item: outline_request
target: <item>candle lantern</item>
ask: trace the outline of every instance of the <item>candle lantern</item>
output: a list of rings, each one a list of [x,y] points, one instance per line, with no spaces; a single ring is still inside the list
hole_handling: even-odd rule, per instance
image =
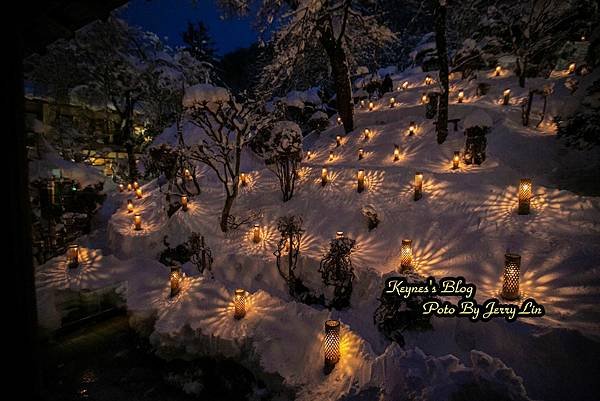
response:
[[[190,170],[186,168],[184,171],[184,178],[187,180],[191,180],[192,178]]]
[[[133,189],[136,190],[139,188],[139,183],[136,181],[134,181],[133,184]]]
[[[261,232],[260,225],[258,224],[254,224],[253,231],[253,242],[256,243],[260,243],[261,241]]]
[[[530,213],[530,201],[532,194],[532,183],[531,179],[521,179],[520,181],[518,193],[518,214],[522,215],[526,215]]]
[[[322,168],[321,177],[321,185],[324,186],[327,184],[328,178],[328,171],[326,167],[324,167]]]
[[[521,256],[517,254],[507,253],[505,256],[505,261],[502,290],[501,296],[508,300],[514,300],[519,298],[519,280],[521,260]]]
[[[412,262],[413,258],[412,251],[412,240],[408,239],[403,239],[401,246],[401,259],[400,263],[401,271],[404,271],[412,268]]]
[[[247,185],[247,178],[246,173],[242,172],[240,174],[240,183],[242,187],[248,186]]]
[[[422,198],[422,191],[423,175],[420,171],[415,174],[414,187],[414,200],[416,201]]]
[[[329,153],[329,159],[327,160],[332,161],[334,160],[334,153],[332,149]]]
[[[79,246],[75,244],[72,244],[67,247],[66,255],[67,265],[70,268],[75,268],[79,266]]]
[[[398,161],[400,158],[400,152],[399,145],[394,145],[394,161]]]
[[[312,155],[312,154],[311,150],[308,150],[307,153],[307,160],[310,160]]]
[[[137,212],[134,216],[134,227],[136,231],[138,231],[142,230],[142,222],[141,215],[138,213]]]
[[[363,148],[359,148],[358,153],[358,159],[361,160],[362,160],[364,156],[364,152]]]
[[[128,213],[132,213],[134,209],[133,203],[131,199],[128,199],[127,202],[127,211]]]
[[[135,191],[135,192],[137,199],[141,199],[142,197],[142,190],[141,188],[137,188]]]
[[[357,191],[360,193],[364,191],[365,187],[365,176],[364,169],[359,169],[357,173]]]
[[[170,267],[170,297],[174,297],[180,292],[181,288],[181,284],[183,280],[183,275],[181,265],[175,265]]]
[[[404,81],[402,85],[402,89],[405,90],[407,90],[409,85],[408,81]]]
[[[426,85],[431,85],[433,81],[431,76],[429,75],[428,74],[425,78],[425,81],[424,81]]]
[[[411,121],[409,125],[409,136],[410,136],[414,135],[416,127],[415,122],[413,121]]]
[[[363,108],[365,107],[365,102],[366,101],[362,100],[360,102],[360,107]]]
[[[336,119],[338,125],[341,125],[342,124],[342,120],[341,117],[337,117],[337,121]]]
[[[234,296],[234,319],[242,319],[246,314],[246,292],[242,289],[236,289]]]
[[[124,186],[123,184],[119,184],[118,188],[119,192],[123,192],[124,190]]]
[[[453,165],[453,169],[458,169],[459,167],[460,155],[460,151],[454,151],[454,153],[452,161]]]
[[[339,147],[341,144],[341,137],[342,136],[338,135],[336,137],[336,147]]]
[[[568,73],[571,74],[575,72],[576,68],[576,64],[574,63],[570,63],[568,67]]]
[[[374,107],[374,103],[373,102],[369,102],[369,111],[373,111]]]
[[[510,92],[511,92],[509,88],[506,88],[503,93],[504,97],[503,98],[503,105],[509,105],[510,96]]]
[[[429,103],[429,98],[427,94],[425,93],[424,93],[421,98],[421,102],[422,104],[426,104]]]
[[[367,141],[371,138],[371,133],[370,129],[366,128],[365,130],[364,128],[364,140]]]
[[[324,372],[327,374],[331,372],[340,359],[340,324],[339,320],[327,320],[325,323],[324,354]]]
[[[464,95],[464,91],[462,90],[461,89],[458,93],[458,103],[463,103]]]
[[[342,231],[337,231],[336,234],[336,239],[340,239],[344,237],[344,232]]]
[[[496,66],[495,71],[495,76],[500,76],[501,74],[502,69],[500,65]]]
[[[188,210],[188,197],[184,195],[182,195],[181,198],[181,204],[183,212]]]
[[[127,185],[127,189],[128,191],[132,191],[133,188],[131,183],[128,183]]]
[[[390,103],[390,108],[394,108],[395,106],[395,98],[393,97],[391,97],[389,101]]]

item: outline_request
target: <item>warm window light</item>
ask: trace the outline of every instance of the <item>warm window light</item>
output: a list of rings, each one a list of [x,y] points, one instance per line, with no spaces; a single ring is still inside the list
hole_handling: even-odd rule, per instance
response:
[[[414,185],[414,200],[416,201],[422,198],[422,191],[423,175],[420,171],[415,174]]]
[[[391,97],[389,101],[390,103],[390,108],[394,108],[395,106],[395,98],[393,97]]]
[[[402,89],[405,90],[407,90],[409,85],[408,81],[404,81],[402,85]]]
[[[131,183],[128,183],[127,185],[127,189],[128,191],[132,191],[133,188]]]
[[[119,192],[123,192],[124,190],[124,186],[123,184],[119,184],[118,187]]]
[[[373,102],[369,102],[369,111],[372,111],[374,108],[374,104]]]
[[[234,319],[242,319],[246,314],[246,294],[245,290],[241,289],[236,289],[234,295]]]
[[[253,231],[253,242],[256,243],[260,243],[261,241],[261,232],[260,225],[258,224],[254,224]]]
[[[399,145],[394,145],[394,161],[398,161],[400,158],[400,152]]]
[[[364,138],[366,141],[370,139],[371,137],[371,133],[370,129],[366,128],[365,130],[364,128]]]
[[[334,160],[334,152],[331,150],[329,153],[329,159],[327,160],[332,161]]]
[[[509,88],[506,88],[503,93],[504,96],[503,101],[503,105],[509,105],[510,96],[510,92],[511,92]]]
[[[410,136],[414,135],[416,127],[416,126],[414,121],[411,121],[409,125],[409,134]]]
[[[128,213],[132,213],[134,209],[133,202],[131,199],[128,199],[127,202],[127,211]]]
[[[365,176],[364,169],[359,169],[357,173],[357,191],[360,193],[364,191],[365,187]]]
[[[408,239],[403,239],[401,246],[401,258],[400,263],[401,271],[408,270],[412,268],[412,261],[413,257],[412,252],[412,240]]]
[[[136,181],[134,181],[133,184],[133,189],[136,190],[139,188],[139,183]]]
[[[240,182],[243,187],[247,186],[247,177],[245,173],[243,172],[241,172],[240,175]]]
[[[508,300],[514,300],[519,298],[519,280],[521,260],[521,256],[517,254],[507,253],[505,256],[505,261],[502,290],[501,296]]]
[[[182,195],[181,198],[181,204],[183,212],[188,210],[188,197],[184,195]]]
[[[429,75],[428,74],[425,78],[425,81],[424,81],[426,85],[431,85],[433,81],[431,76]]]
[[[344,237],[344,232],[342,231],[337,231],[336,234],[336,239],[340,239]]]
[[[142,190],[141,188],[137,188],[135,191],[135,192],[137,199],[141,199],[143,194],[142,195]]]
[[[459,167],[460,155],[460,151],[454,151],[453,160],[452,158],[453,169],[458,169]]]
[[[341,137],[342,136],[338,135],[336,137],[336,147],[339,147],[341,144]]]
[[[79,263],[79,246],[75,244],[72,244],[67,247],[66,255],[67,265],[70,268],[74,268],[78,267]]]
[[[461,89],[458,93],[458,103],[463,103],[464,95],[464,91],[462,90]]]
[[[325,323],[324,354],[324,372],[327,374],[331,372],[339,360],[340,358],[340,324],[339,320],[327,320]]]
[[[324,186],[327,184],[328,178],[328,171],[326,167],[324,167],[322,168],[321,177],[321,185]]]
[[[138,231],[142,230],[142,219],[140,214],[138,213],[137,212],[134,216],[134,226],[136,231]]]
[[[532,183],[531,179],[524,178],[520,180],[518,192],[518,214],[522,215],[526,215],[530,213],[530,202],[532,194]]]
[[[422,104],[426,104],[429,103],[429,98],[427,94],[425,92],[422,96],[421,100]]]
[[[496,66],[495,71],[495,76],[500,76],[501,74],[502,69],[500,65]]]
[[[569,63],[568,69],[568,73],[570,74],[574,73],[576,68],[576,64],[575,63],[571,63],[570,65]]]
[[[358,159],[361,160],[364,158],[364,152],[363,148],[359,148],[358,153]]]
[[[181,284],[183,280],[183,276],[182,269],[180,265],[175,265],[170,267],[170,296],[173,297],[179,293],[181,289]]]

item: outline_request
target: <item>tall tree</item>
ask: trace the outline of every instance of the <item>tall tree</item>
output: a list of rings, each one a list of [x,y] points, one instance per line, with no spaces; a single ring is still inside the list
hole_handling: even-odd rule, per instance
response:
[[[188,21],[186,30],[181,34],[182,39],[186,46],[185,47],[190,53],[194,57],[199,61],[214,64],[216,60],[215,54],[216,52],[216,46],[214,40],[212,39],[206,26],[202,21],[199,21],[194,24]]]
[[[449,82],[448,73],[449,75],[448,61],[446,31],[446,27],[447,7],[446,0],[436,0],[435,9],[435,29],[436,47],[438,56],[439,72],[439,79],[442,91],[439,98],[438,115],[436,127],[437,131],[437,143],[442,144],[448,136],[448,108]]]

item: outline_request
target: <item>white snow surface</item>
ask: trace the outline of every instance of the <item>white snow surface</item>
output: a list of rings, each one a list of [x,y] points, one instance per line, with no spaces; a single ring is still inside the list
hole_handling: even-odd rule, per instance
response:
[[[183,99],[183,105],[186,107],[191,107],[197,104],[206,102],[207,103],[227,102],[231,98],[227,89],[209,84],[202,83],[191,86],[185,89],[185,93]]]
[[[163,354],[214,354],[232,356],[273,380],[274,374],[302,400],[336,400],[380,388],[383,400],[398,400],[411,391],[423,400],[446,400],[464,384],[483,380],[519,399],[536,398],[559,391],[578,391],[564,382],[564,375],[586,377],[585,366],[573,365],[569,356],[580,352],[580,345],[600,338],[598,304],[600,296],[600,200],[554,187],[554,173],[596,162],[598,154],[564,148],[557,139],[551,118],[572,105],[591,78],[583,77],[581,88],[572,97],[564,86],[564,75],[548,80],[556,89],[549,99],[547,119],[538,128],[522,126],[519,102],[527,96],[527,88],[520,88],[511,73],[495,78],[490,71],[480,73],[480,78],[492,85],[488,96],[475,97],[476,83],[451,80],[450,118],[461,118],[457,133],[451,128],[445,144],[437,145],[432,121],[425,119],[420,97],[427,87],[423,82],[425,74],[417,70],[394,75],[395,82],[409,81],[409,90],[389,93],[377,102],[374,111],[356,109],[355,130],[347,135],[337,124],[307,142],[314,156],[303,162],[293,199],[283,204],[276,178],[259,159],[247,151],[241,163],[249,178],[232,210],[238,217],[260,209],[263,241],[252,243],[250,226],[223,235],[217,223],[225,196],[213,172],[203,167],[198,174],[203,192],[189,201],[189,210],[166,217],[166,201],[155,180],[143,185],[144,199],[134,201],[135,210],[142,215],[143,229],[136,232],[124,206],[131,193],[110,193],[101,214],[108,216],[107,245],[91,243],[80,269],[68,271],[59,257],[38,268],[37,282],[42,323],[55,324],[58,312],[51,304],[56,289],[80,290],[126,282],[126,297],[133,324],[152,321],[151,340]],[[407,334],[405,351],[387,341],[371,323],[384,280],[399,267],[401,239],[412,238],[416,272],[424,276],[461,276],[477,286],[477,301],[499,296],[504,254],[507,250],[521,254],[521,295],[534,298],[547,309],[545,317],[509,323],[502,320],[474,324],[463,319],[433,318],[434,330]],[[317,266],[338,229],[358,242],[352,258],[356,274],[350,309],[331,312],[292,301],[275,265],[273,253],[277,241],[276,218],[291,213],[302,215],[305,230],[298,273],[308,287],[329,294],[322,286]],[[168,296],[168,269],[156,261],[166,235],[171,247],[186,240],[193,231],[204,234],[215,256],[214,279],[199,275],[189,263],[184,266],[187,275],[182,292],[172,300]],[[487,160],[481,165],[451,169],[451,154],[464,146],[463,128],[481,110],[493,127],[487,138]],[[342,321],[342,359],[330,375],[322,375],[322,323],[331,316]],[[517,215],[517,186],[523,176],[533,179],[534,192],[531,215]],[[232,318],[232,298],[235,288],[248,290],[250,305],[246,318],[238,321]],[[381,222],[371,233],[360,211],[366,204],[375,209]],[[416,170],[424,173],[423,199],[414,202],[412,184]],[[364,168],[368,188],[361,194],[356,191],[356,169]],[[328,166],[330,182],[323,188],[320,184],[321,166]],[[502,90],[511,87],[511,105],[501,106]],[[393,144],[400,144],[401,159],[393,162]],[[465,90],[465,102],[456,104],[456,92]],[[414,136],[407,135],[411,120],[418,125]],[[362,132],[367,127],[374,133],[366,142]],[[561,356],[547,354],[548,346],[561,351]],[[358,162],[357,149],[363,147],[365,157]],[[388,107],[391,95],[396,99],[396,108]],[[335,136],[342,135],[342,146],[336,147]],[[334,161],[328,161],[329,151],[334,150]]]

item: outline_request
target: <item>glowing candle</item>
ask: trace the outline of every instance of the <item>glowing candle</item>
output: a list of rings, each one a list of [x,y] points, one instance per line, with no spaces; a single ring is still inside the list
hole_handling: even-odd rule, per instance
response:
[[[312,155],[311,150],[308,150],[307,153],[307,160],[310,160]]]
[[[326,167],[324,167],[322,168],[321,177],[321,185],[324,186],[327,184],[328,178],[328,171]]]
[[[190,170],[186,168],[184,171],[184,178],[187,180],[191,180],[192,178]]]
[[[173,297],[177,295],[180,292],[183,279],[182,269],[180,265],[175,265],[170,267],[170,296]]]
[[[366,128],[365,130],[364,128],[364,140],[367,141],[371,138],[371,133],[370,129]]]
[[[142,190],[141,188],[137,188],[135,191],[135,192],[137,199],[141,199],[142,197]]]
[[[360,102],[360,107],[363,108],[364,108],[365,104],[365,102],[366,101],[362,100]]]
[[[138,213],[137,212],[134,216],[134,226],[136,231],[138,231],[142,230],[142,219],[140,214]]]
[[[401,269],[400,270],[401,272],[412,268],[412,262],[413,258],[412,249],[412,240],[408,239],[403,239],[401,246],[401,258],[400,265]]]
[[[258,224],[254,224],[253,231],[253,242],[256,243],[260,243],[261,241],[261,232],[260,225]]]
[[[571,63],[570,65],[569,63],[568,69],[568,73],[571,74],[575,72],[576,68],[576,63]]]
[[[340,324],[339,320],[327,320],[325,323],[324,354],[324,369],[325,373],[330,373],[340,359]]]
[[[431,85],[433,81],[431,76],[429,75],[428,74],[425,78],[425,81],[424,81],[426,85]]]
[[[458,103],[463,103],[464,95],[464,91],[462,90],[461,89],[458,93]]]
[[[358,159],[361,160],[362,160],[364,156],[364,152],[363,148],[359,148],[358,153]]]
[[[118,188],[119,192],[123,192],[124,190],[124,186],[123,184],[119,184]]]
[[[502,69],[500,65],[496,66],[495,71],[495,76],[500,76],[501,74]]]
[[[532,194],[532,183],[531,179],[524,178],[520,180],[518,192],[518,214],[522,215],[526,215],[530,213],[530,201]]]
[[[336,234],[336,239],[340,239],[344,237],[344,232],[342,231],[337,231]]]
[[[452,161],[453,165],[453,169],[458,169],[459,167],[460,155],[460,151],[454,151],[454,153]]]
[[[334,160],[334,153],[332,149],[329,153],[329,159],[327,160],[332,161]]]
[[[181,204],[183,212],[188,210],[188,197],[184,195],[182,195],[181,198]]]
[[[240,182],[242,187],[243,187],[247,186],[247,177],[245,173],[243,172],[241,172],[240,175]]]
[[[365,176],[364,169],[359,169],[357,173],[357,191],[360,193],[364,191],[365,187]]]
[[[420,171],[415,174],[414,187],[414,200],[416,201],[422,198],[422,191],[423,175]]]
[[[409,136],[410,136],[414,135],[416,127],[414,121],[411,121],[409,125]]]
[[[394,145],[394,161],[398,161],[400,158],[400,152],[399,145]]]
[[[422,96],[421,100],[422,104],[426,104],[429,103],[429,98],[427,94],[425,92]]]
[[[341,117],[337,117],[337,124],[340,125],[342,124],[342,120]]]
[[[336,137],[336,147],[339,147],[341,144],[341,137],[342,136],[338,135]]]
[[[79,246],[75,244],[72,244],[67,247],[66,255],[67,265],[70,268],[75,268],[79,266]]]
[[[134,209],[133,203],[131,199],[128,199],[127,202],[127,211],[128,213],[132,213]]]
[[[390,108],[394,108],[395,106],[395,98],[393,97],[391,97],[389,101],[390,103]]]
[[[503,98],[503,105],[509,105],[510,96],[510,92],[511,92],[509,88],[506,88],[503,93],[504,97]]]
[[[234,319],[242,319],[246,314],[246,292],[242,289],[236,289],[234,296]]]
[[[127,189],[128,191],[132,191],[133,188],[131,183],[128,183],[127,185]]]
[[[134,181],[133,184],[133,189],[136,190],[139,188],[139,185],[137,181]]]
[[[404,81],[402,85],[402,89],[405,90],[407,90],[409,85],[408,81]]]
[[[507,253],[505,256],[505,263],[503,275],[503,282],[501,296],[506,299],[511,300],[519,298],[519,280],[521,260],[521,256],[517,254]]]
[[[372,111],[374,108],[374,104],[373,102],[369,102],[369,111]]]

